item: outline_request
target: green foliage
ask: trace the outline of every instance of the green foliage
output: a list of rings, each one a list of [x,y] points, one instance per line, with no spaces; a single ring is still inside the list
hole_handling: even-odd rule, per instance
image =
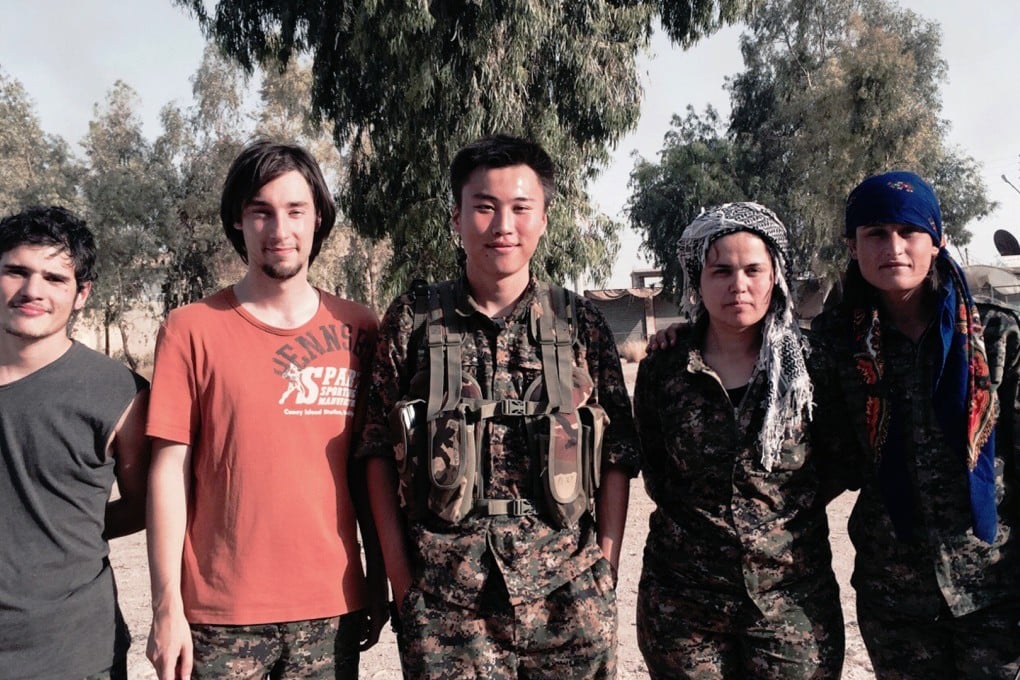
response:
[[[643,2],[618,0],[481,2],[469,0],[424,3],[395,1],[302,3],[280,0],[255,3],[218,2],[210,14],[205,0],[176,0],[194,12],[210,37],[248,69],[269,62],[287,63],[293,55],[312,55],[314,111],[332,123],[335,143],[349,154],[349,170],[339,195],[340,206],[361,235],[374,239],[389,237],[393,254],[386,292],[401,290],[412,276],[436,279],[450,276],[456,269],[450,225],[450,193],[446,170],[456,149],[482,135],[502,132],[527,136],[543,144],[559,165],[558,195],[551,208],[548,230],[533,265],[539,274],[554,279],[570,279],[589,271],[598,278],[608,272],[616,251],[616,225],[596,213],[584,187],[607,161],[607,148],[636,123],[641,93],[635,62],[638,52],[647,44],[655,11],[661,12],[674,39],[687,44],[732,19],[749,3],[741,1]]]
[[[152,156],[153,180],[162,187],[158,221],[163,277],[160,296],[163,315],[172,309],[195,301],[212,293],[235,276],[237,256],[223,234],[219,213],[220,192],[229,164],[242,147],[248,135],[244,99],[247,80],[241,70],[221,57],[216,48],[206,48],[202,62],[192,81],[193,103],[186,110],[170,103],[161,111],[162,133],[153,145]]]
[[[645,233],[645,247],[656,266],[663,270],[663,287],[677,293],[682,287],[682,274],[676,252],[678,238],[689,223],[705,208],[715,204],[746,199],[736,173],[733,144],[723,136],[722,124],[716,111],[710,107],[700,117],[689,107],[685,118],[674,116],[671,130],[667,134],[657,164],[639,158],[631,175],[630,186],[633,192],[627,205],[632,226]]]
[[[87,312],[98,319],[107,332],[106,350],[109,354],[109,328],[115,324],[120,326],[122,337],[127,335],[125,313],[130,308],[144,307],[154,294],[154,280],[158,275],[159,244],[156,234],[161,187],[152,181],[149,145],[142,134],[140,120],[134,110],[136,92],[119,80],[110,91],[103,106],[96,105],[88,133],[82,142],[89,163],[81,183],[88,223],[96,237],[98,247],[97,262],[98,278],[94,284]],[[125,344],[125,357],[133,368],[138,365]]]
[[[59,137],[46,134],[42,129],[33,104],[20,82],[7,76],[0,69],[0,215],[11,214],[31,205],[63,205],[73,208],[78,207],[77,184],[82,171],[80,166],[72,156],[66,142]]]
[[[666,217],[650,220],[639,210],[646,202],[646,177],[655,173],[639,163],[633,174],[632,224],[649,234],[649,245],[658,261],[670,259],[669,236],[655,231],[656,225],[672,219],[677,237],[689,221],[691,204],[704,205],[746,197],[774,208],[790,230],[793,273],[811,272],[831,276],[843,266],[846,249],[842,239],[843,207],[846,194],[865,176],[892,169],[912,169],[930,180],[941,198],[948,238],[959,247],[971,238],[965,223],[993,209],[974,162],[944,142],[949,123],[941,118],[940,86],[947,71],[939,52],[941,36],[938,26],[885,0],[771,0],[760,4],[740,42],[746,69],[728,81],[733,107],[726,133],[716,132],[715,144],[728,145],[728,167],[723,176],[734,175],[733,195],[720,195],[691,181],[689,165],[701,158],[695,145],[705,145],[707,140],[678,135],[667,138],[661,157],[682,160],[659,168],[658,185],[675,185],[694,195]],[[704,122],[690,114],[686,123],[688,129]]]

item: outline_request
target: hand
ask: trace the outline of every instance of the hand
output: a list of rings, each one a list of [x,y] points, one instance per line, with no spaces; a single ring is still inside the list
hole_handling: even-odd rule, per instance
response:
[[[368,607],[365,611],[365,616],[359,649],[363,652],[374,646],[378,641],[383,627],[389,618],[388,597],[388,586],[385,577],[369,577],[368,582],[368,594],[369,602]]]
[[[193,663],[193,645],[189,626],[182,609],[172,612],[154,613],[146,650],[146,655],[155,668],[159,680],[190,680]]]
[[[676,344],[678,332],[682,325],[678,323],[673,323],[668,328],[659,331],[649,338],[646,350],[649,353],[670,348]]]

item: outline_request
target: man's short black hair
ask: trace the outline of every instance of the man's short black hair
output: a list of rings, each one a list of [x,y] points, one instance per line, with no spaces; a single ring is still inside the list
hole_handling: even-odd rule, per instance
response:
[[[96,279],[96,244],[93,234],[87,227],[85,222],[63,207],[55,206],[34,206],[0,220],[0,255],[23,245],[38,246],[53,246],[67,253],[73,263],[77,290]]]
[[[539,144],[523,138],[500,134],[483,137],[460,149],[452,161],[450,169],[450,179],[455,205],[460,207],[462,198],[461,193],[471,174],[478,168],[492,169],[520,165],[526,165],[536,173],[543,188],[545,208],[549,205],[555,191],[555,167],[551,158]]]
[[[310,263],[314,260],[332,229],[336,218],[336,208],[318,163],[306,150],[299,146],[277,143],[266,140],[258,140],[246,146],[233,162],[226,177],[221,198],[220,215],[225,234],[243,261],[247,263],[247,254],[242,231],[235,227],[240,224],[243,211],[264,185],[291,171],[299,172],[308,183],[312,194],[318,221],[309,258]]]

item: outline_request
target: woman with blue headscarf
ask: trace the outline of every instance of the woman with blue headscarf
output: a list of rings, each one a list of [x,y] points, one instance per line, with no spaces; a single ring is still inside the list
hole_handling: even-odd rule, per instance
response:
[[[846,208],[846,235],[851,256],[845,279],[843,301],[814,322],[833,358],[861,452],[859,478],[849,483],[862,489],[849,521],[849,533],[857,552],[853,578],[860,629],[878,678],[1016,678],[1020,668],[1020,541],[1011,534],[1020,528],[1020,475],[1015,447],[1020,330],[1013,312],[992,306],[985,309],[984,326],[960,268],[946,250],[939,205],[932,188],[915,173],[892,172],[868,178],[850,193]]]

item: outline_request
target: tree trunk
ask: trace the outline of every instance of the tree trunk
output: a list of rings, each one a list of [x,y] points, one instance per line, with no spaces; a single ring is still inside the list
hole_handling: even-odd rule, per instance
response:
[[[122,349],[125,359],[132,371],[136,371],[138,366],[138,360],[130,353],[128,335],[124,320],[121,318],[117,323],[120,334],[122,345]]]

